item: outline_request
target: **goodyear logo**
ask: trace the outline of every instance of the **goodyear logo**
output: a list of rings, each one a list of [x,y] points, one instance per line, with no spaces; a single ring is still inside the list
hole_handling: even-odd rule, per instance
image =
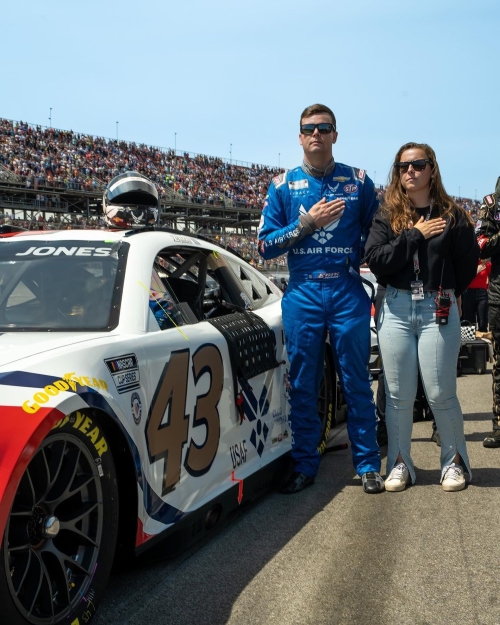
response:
[[[102,436],[99,428],[90,417],[78,411],[70,416],[67,415],[57,423],[56,423],[52,429],[58,429],[70,423],[75,430],[78,430],[91,440],[96,450],[96,451],[100,458],[108,450],[108,446],[104,436]]]
[[[95,387],[106,391],[108,390],[107,383],[103,380],[86,376],[77,376],[72,372],[63,375],[61,379],[57,379],[51,384],[45,386],[43,390],[39,391],[33,395],[32,399],[25,401],[22,405],[23,410],[30,414],[36,413],[42,405],[48,402],[50,398],[59,395],[59,393],[68,391],[77,392],[78,386],[83,387]]]

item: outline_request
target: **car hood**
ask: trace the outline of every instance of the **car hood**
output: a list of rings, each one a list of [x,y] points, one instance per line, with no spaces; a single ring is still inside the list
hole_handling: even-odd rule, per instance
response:
[[[82,343],[111,336],[107,333],[46,333],[33,332],[19,333],[12,332],[0,334],[0,367],[2,367],[24,359]]]

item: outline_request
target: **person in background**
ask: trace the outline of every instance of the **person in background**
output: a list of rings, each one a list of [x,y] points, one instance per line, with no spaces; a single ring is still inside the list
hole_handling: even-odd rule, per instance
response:
[[[434,151],[427,144],[407,143],[398,150],[391,170],[390,181],[383,204],[374,219],[366,244],[365,259],[380,284],[387,287],[378,325],[379,342],[385,371],[386,411],[388,441],[386,491],[403,491],[409,482],[415,483],[416,475],[410,453],[414,402],[417,389],[417,371],[420,370],[427,400],[436,420],[441,439],[441,483],[445,491],[463,490],[466,484],[464,470],[472,476],[465,442],[462,411],[456,393],[456,366],[460,345],[460,296],[476,273],[479,251],[472,222],[465,210],[457,205],[444,189]]]
[[[482,336],[488,332],[488,282],[491,271],[491,262],[484,260],[480,260],[478,264],[477,273],[465,292],[463,296],[462,315],[462,320],[467,321],[475,325],[477,320],[478,338],[482,338]]]
[[[483,442],[483,447],[494,448],[500,447],[500,199],[500,176],[497,181],[495,192],[484,197],[478,216],[476,231],[481,250],[480,254],[482,259],[491,258],[491,272],[489,280],[488,297],[488,315],[489,329],[492,334],[493,350],[493,367],[492,371],[493,385],[493,407],[492,432],[486,436]]]
[[[306,108],[301,115],[299,141],[303,149],[304,159],[301,166],[276,176],[269,187],[258,232],[259,250],[264,259],[271,259],[287,252],[290,277],[282,302],[282,309],[287,351],[290,362],[292,446],[293,471],[280,491],[287,494],[296,493],[313,483],[320,464],[318,445],[320,430],[317,402],[323,371],[325,340],[328,331],[347,406],[347,427],[351,443],[353,463],[366,493],[379,493],[385,489],[380,473],[380,451],[376,441],[376,418],[368,366],[370,353],[370,319],[371,301],[364,289],[359,272],[363,251],[363,243],[378,205],[373,183],[363,170],[334,162],[332,151],[338,136],[335,116],[327,106],[316,104]]]

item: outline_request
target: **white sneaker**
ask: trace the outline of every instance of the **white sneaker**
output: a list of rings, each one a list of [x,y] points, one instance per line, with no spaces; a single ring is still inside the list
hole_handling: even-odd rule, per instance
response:
[[[385,481],[385,490],[392,492],[396,492],[405,490],[407,484],[409,483],[410,479],[409,471],[405,463],[401,462],[399,464],[395,465],[388,476]]]
[[[453,463],[445,468],[444,476],[442,482],[442,486],[443,490],[448,492],[459,491],[464,489],[466,484],[464,472],[461,466]]]

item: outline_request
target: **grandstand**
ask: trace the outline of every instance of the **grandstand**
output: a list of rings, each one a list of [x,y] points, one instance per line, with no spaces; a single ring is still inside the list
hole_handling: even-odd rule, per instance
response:
[[[0,118],[0,210],[12,219],[34,225],[37,221],[53,225],[98,225],[102,209],[102,194],[107,182],[115,176],[128,170],[138,170],[156,183],[161,200],[161,220],[163,224],[190,232],[245,234],[255,234],[266,192],[272,177],[278,173],[279,169],[259,165],[235,163],[220,158],[165,149],[33,125]]]
[[[32,228],[102,228],[102,195],[106,184],[118,174],[132,170],[140,171],[156,184],[161,202],[160,218],[163,225],[214,238],[219,244],[235,246],[246,259],[276,270],[287,266],[284,258],[264,264],[257,251],[255,236],[267,190],[272,178],[280,172],[279,168],[232,161],[220,158],[104,138],[0,118],[0,222]],[[454,198],[475,217],[480,203],[475,200]],[[378,187],[379,197],[383,196],[383,187]]]

